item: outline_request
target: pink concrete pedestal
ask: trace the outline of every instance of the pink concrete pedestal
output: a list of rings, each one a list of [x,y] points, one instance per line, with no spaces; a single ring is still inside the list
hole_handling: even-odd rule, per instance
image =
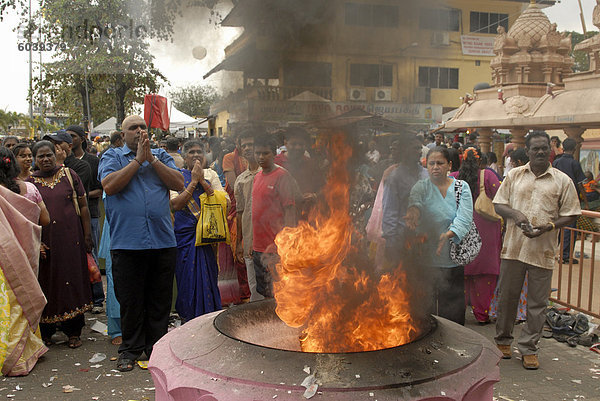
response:
[[[311,399],[351,401],[355,400],[486,401],[493,399],[493,386],[499,379],[499,362],[502,355],[491,342],[477,333],[447,320],[437,317],[431,332],[414,342],[398,347],[377,351],[333,354],[296,352],[257,345],[242,341],[223,334],[215,327],[214,318],[221,313],[229,313],[233,311],[217,312],[194,319],[163,337],[154,347],[149,366],[154,382],[156,401],[226,401],[303,400],[305,388],[300,385],[308,375],[304,370],[308,366],[312,374],[316,371],[320,391]],[[267,300],[233,308],[269,308]],[[252,326],[260,322],[244,323]]]

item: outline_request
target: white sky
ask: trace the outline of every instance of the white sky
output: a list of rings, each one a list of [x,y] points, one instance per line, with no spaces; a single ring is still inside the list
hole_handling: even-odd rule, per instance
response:
[[[224,48],[237,35],[237,31],[231,28],[217,29],[212,26],[190,24],[188,29],[176,29],[174,43],[165,43],[151,46],[156,58],[155,62],[160,71],[168,78],[172,86],[180,86],[190,83],[208,83],[202,80],[202,76],[224,57]],[[0,53],[5,61],[0,64],[0,75],[2,79],[2,89],[0,93],[0,109],[28,113],[28,105],[26,99],[28,87],[28,52],[18,50],[17,45],[21,41],[13,30],[18,22],[18,18],[13,15],[9,15],[0,24]],[[579,14],[578,0],[562,0],[561,2],[544,10],[551,21],[558,23],[558,31],[569,30],[582,32]],[[596,30],[591,21],[592,10],[596,3],[596,0],[581,0],[583,6],[587,29]],[[198,61],[191,56],[191,47],[202,45],[208,49],[208,55],[203,61]],[[207,82],[213,85],[228,87],[228,78],[222,74],[216,74]],[[34,63],[39,61],[39,54],[34,54]],[[44,53],[44,60],[49,59],[49,55]],[[161,90],[162,94],[166,93],[168,88]],[[195,18],[189,15],[185,18]]]

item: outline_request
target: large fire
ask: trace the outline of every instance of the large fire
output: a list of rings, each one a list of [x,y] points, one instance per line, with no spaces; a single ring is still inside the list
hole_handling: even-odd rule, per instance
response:
[[[332,138],[330,150],[332,165],[325,192],[328,209],[327,216],[318,212],[310,218],[311,222],[302,222],[296,227],[283,229],[275,239],[281,261],[277,266],[278,279],[274,284],[278,315],[288,326],[302,328],[301,345],[304,352],[353,352],[374,350],[398,346],[414,340],[419,333],[410,310],[405,274],[401,267],[388,274],[379,276],[349,265],[351,257],[353,228],[349,212],[349,193],[350,179],[347,166],[352,150],[345,142],[343,134]]]

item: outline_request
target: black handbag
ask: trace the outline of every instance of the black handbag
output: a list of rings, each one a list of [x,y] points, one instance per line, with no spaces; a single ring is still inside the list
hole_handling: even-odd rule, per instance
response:
[[[465,237],[458,243],[454,241],[450,240],[450,259],[459,266],[464,266],[472,262],[478,255],[481,249],[482,241],[474,221],[472,221],[469,231]],[[455,182],[455,194],[457,209],[458,210],[462,192],[462,181],[457,179]]]

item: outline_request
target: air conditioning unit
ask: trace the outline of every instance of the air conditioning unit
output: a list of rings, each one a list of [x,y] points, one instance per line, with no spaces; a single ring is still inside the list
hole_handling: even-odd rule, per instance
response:
[[[379,88],[375,90],[375,101],[391,101],[392,99],[392,89],[390,88]]]
[[[366,89],[362,88],[350,88],[349,91],[349,100],[356,101],[366,101],[367,98],[366,93]]]
[[[450,41],[449,32],[443,31],[436,31],[432,33],[431,44],[434,47],[448,46],[450,45]]]
[[[431,102],[431,88],[429,87],[417,87],[416,89],[415,87],[414,99],[414,103],[419,104],[430,104]]]

